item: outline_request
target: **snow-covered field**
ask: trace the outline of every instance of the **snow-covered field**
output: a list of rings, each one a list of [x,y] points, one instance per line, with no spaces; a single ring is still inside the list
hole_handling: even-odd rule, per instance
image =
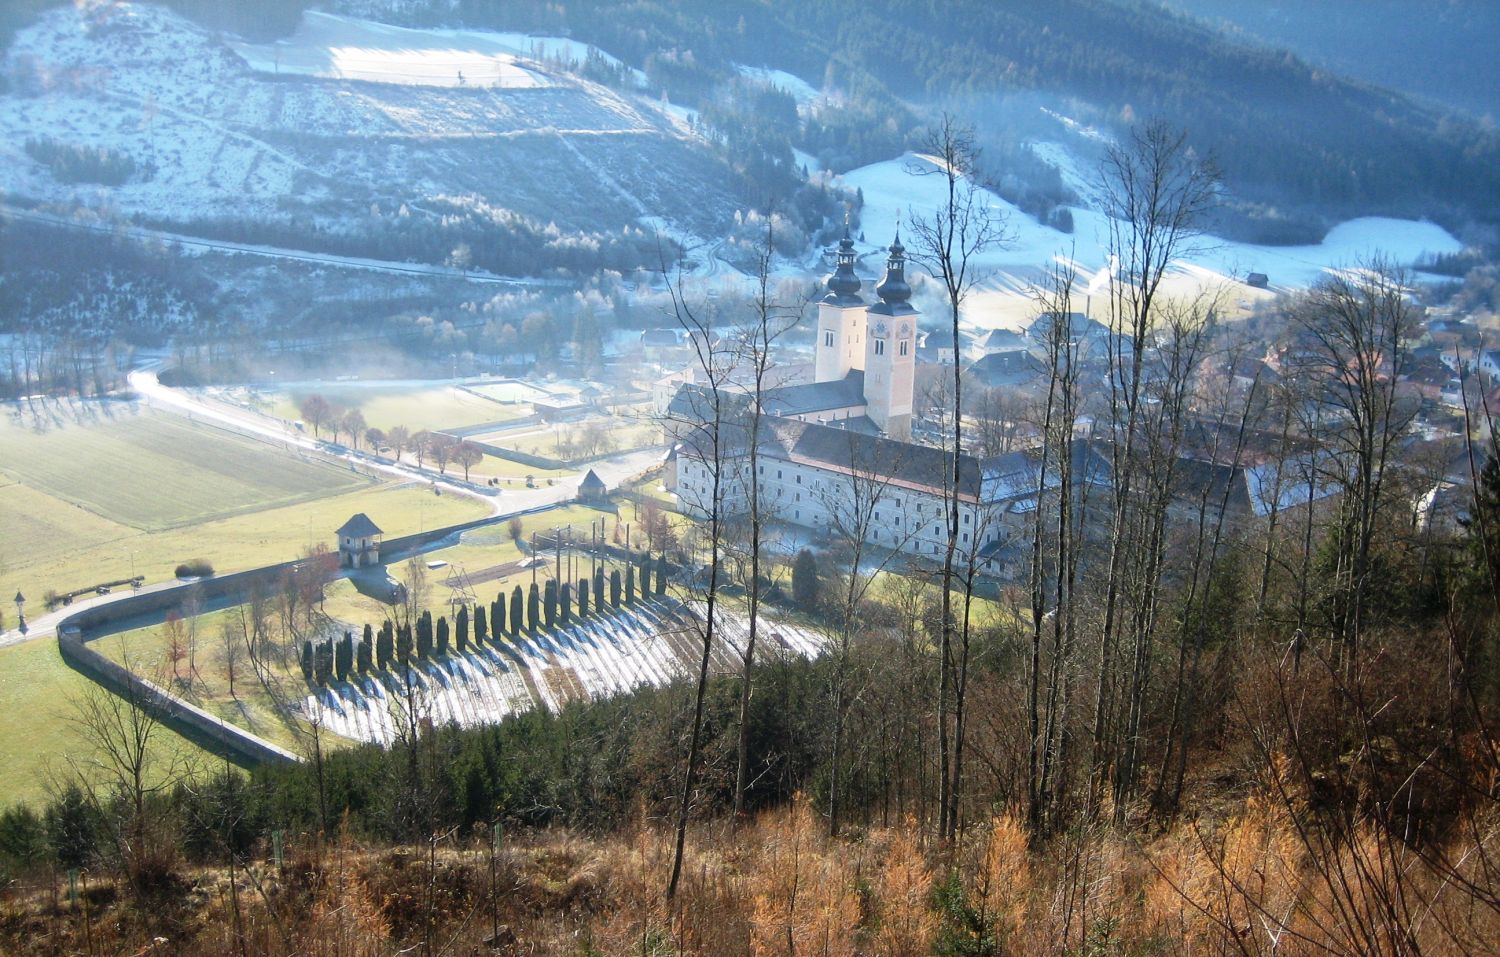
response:
[[[231,47],[257,71],[421,86],[531,88],[548,84],[546,79],[516,63],[523,52],[515,42],[520,35],[451,30],[416,30],[308,10],[293,36],[267,44],[231,43]]]
[[[303,700],[303,712],[337,734],[356,740],[390,744],[412,716],[439,724],[480,725],[539,706],[555,711],[572,700],[592,700],[626,692],[644,685],[658,686],[695,675],[701,640],[694,620],[655,602],[573,623],[549,633],[506,640],[504,652],[488,644],[481,649],[414,667],[410,692],[397,674],[366,677],[323,689]],[[823,639],[803,628],[763,622],[756,656],[786,654],[810,657],[822,652]],[[735,670],[746,635],[746,621],[727,615],[719,619],[724,640],[715,648],[712,667],[720,674]]]
[[[1243,279],[1248,272],[1264,272],[1276,288],[1301,288],[1310,284],[1327,271],[1354,265],[1358,259],[1378,252],[1402,264],[1413,264],[1427,255],[1457,252],[1462,244],[1444,229],[1429,222],[1370,217],[1348,221],[1332,229],[1317,246],[1275,247],[1232,242],[1205,235],[1197,239],[1178,265],[1176,279],[1202,284],[1216,280]],[[1006,297],[1027,299],[1051,262],[1071,259],[1085,281],[1107,274],[1109,219],[1095,209],[1073,208],[1075,231],[1070,235],[1041,224],[992,192],[984,193],[992,208],[1006,219],[1009,242],[984,254],[978,264],[987,275],[982,295],[970,317],[981,326],[1010,325],[1011,318],[1002,306]],[[865,200],[861,224],[867,252],[865,272],[873,275],[883,263],[883,248],[895,233],[898,219],[909,224],[913,215],[927,214],[944,200],[944,179],[930,160],[911,154],[856,169],[840,178],[846,187],[862,189]],[[1062,165],[1065,181],[1085,186],[1091,181],[1063,146],[1038,143],[1032,147],[1043,158]],[[1096,194],[1080,190],[1086,198]]]

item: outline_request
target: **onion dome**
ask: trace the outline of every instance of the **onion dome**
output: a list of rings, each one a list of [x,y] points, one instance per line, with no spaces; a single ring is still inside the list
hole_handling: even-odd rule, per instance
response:
[[[905,255],[904,247],[901,243],[898,231],[893,243],[889,248],[890,255],[887,261],[885,276],[875,290],[881,301],[892,306],[905,305],[913,293],[904,275]]]
[[[839,244],[835,270],[825,281],[830,294],[822,301],[838,305],[857,305],[861,303],[859,296],[861,281],[854,272],[854,244],[846,224],[845,233]]]

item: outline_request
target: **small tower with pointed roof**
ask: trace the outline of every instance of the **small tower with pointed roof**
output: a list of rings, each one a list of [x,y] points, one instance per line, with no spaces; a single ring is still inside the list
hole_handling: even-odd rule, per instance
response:
[[[864,385],[868,416],[879,429],[890,437],[905,440],[910,439],[914,392],[916,336],[919,313],[910,303],[912,290],[904,275],[905,254],[898,230],[889,252],[885,274],[875,291],[880,300],[867,309],[864,363],[865,376]]]
[[[864,333],[866,306],[860,294],[862,283],[854,271],[855,252],[846,217],[844,235],[839,244],[835,270],[826,280],[827,294],[820,300],[814,376],[816,382],[842,381],[851,371],[864,368]]]
[[[368,567],[379,564],[383,531],[364,513],[356,513],[336,531],[338,551],[341,567],[354,568]]]

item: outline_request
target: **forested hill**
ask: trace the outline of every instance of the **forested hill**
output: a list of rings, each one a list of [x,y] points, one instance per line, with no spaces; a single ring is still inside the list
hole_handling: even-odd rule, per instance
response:
[[[1500,133],[1489,123],[1337,74],[1232,30],[1167,9],[1165,0],[761,0],[753,3],[689,0],[329,0],[323,7],[415,26],[457,25],[571,35],[641,68],[677,102],[721,110],[739,65],[775,67],[839,96],[812,113],[791,140],[838,170],[890,157],[915,141],[921,122],[940,106],[957,105],[991,144],[1003,146],[1017,111],[1006,110],[1008,93],[1041,92],[1065,99],[1070,116],[1116,130],[1135,118],[1160,115],[1186,129],[1197,147],[1216,153],[1245,218],[1258,222],[1256,239],[1274,239],[1277,220],[1319,221],[1371,213],[1434,218],[1462,234],[1473,221],[1500,225]],[[217,28],[238,32],[290,31],[309,0],[166,0],[168,4]],[[1359,16],[1363,30],[1430,37],[1433,30],[1410,19],[1423,0],[1321,0],[1319,6]],[[1384,61],[1414,75],[1442,68],[1433,61],[1450,55],[1439,43],[1382,46]],[[13,12],[0,12],[0,31],[14,18],[54,0],[18,0]],[[749,116],[708,118],[723,130],[766,125]],[[764,136],[735,149],[786,155]],[[1214,14],[1212,0],[1193,0],[1191,10]],[[1468,9],[1468,0],[1440,5]]]
[[[1346,75],[1428,98],[1493,119],[1500,119],[1500,59],[1494,52],[1500,37],[1500,5],[1490,0],[1304,0],[1275,3],[1247,3],[1242,0],[1165,0],[1169,6],[1236,29],[1261,42],[1293,51],[1308,61]]]
[[[1469,218],[1500,222],[1500,135],[1475,121],[1315,68],[1295,56],[1234,38],[1208,24],[1140,0],[769,0],[745,4],[706,0],[572,0],[344,0],[347,7],[413,20],[441,20],[554,33],[565,31],[636,64],[681,97],[731,74],[733,62],[776,67],[847,94],[854,110],[892,95],[913,106],[914,119],[936,103],[956,96],[978,113],[987,99],[1012,91],[1047,91],[1081,99],[1107,124],[1158,113],[1189,130],[1195,143],[1216,153],[1240,196],[1265,204],[1315,206],[1332,216],[1366,212],[1436,216],[1458,227]],[[849,161],[867,161],[858,136],[853,130]],[[862,118],[880,121],[873,108]]]

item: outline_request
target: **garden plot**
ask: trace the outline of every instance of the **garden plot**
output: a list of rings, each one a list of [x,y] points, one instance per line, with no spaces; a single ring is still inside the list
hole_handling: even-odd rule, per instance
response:
[[[413,667],[409,689],[399,674],[368,676],[322,689],[306,697],[301,707],[309,719],[338,734],[358,740],[390,745],[413,718],[468,727],[493,722],[540,705],[556,712],[573,700],[593,700],[628,692],[645,685],[660,686],[696,675],[701,643],[697,620],[673,614],[661,606],[647,603],[625,611],[579,620],[548,632],[505,640],[504,651],[488,645],[478,650]],[[804,628],[763,621],[760,647],[770,654],[818,655],[824,641]],[[747,633],[746,621],[734,615],[724,615],[711,663],[715,674],[736,672]]]

